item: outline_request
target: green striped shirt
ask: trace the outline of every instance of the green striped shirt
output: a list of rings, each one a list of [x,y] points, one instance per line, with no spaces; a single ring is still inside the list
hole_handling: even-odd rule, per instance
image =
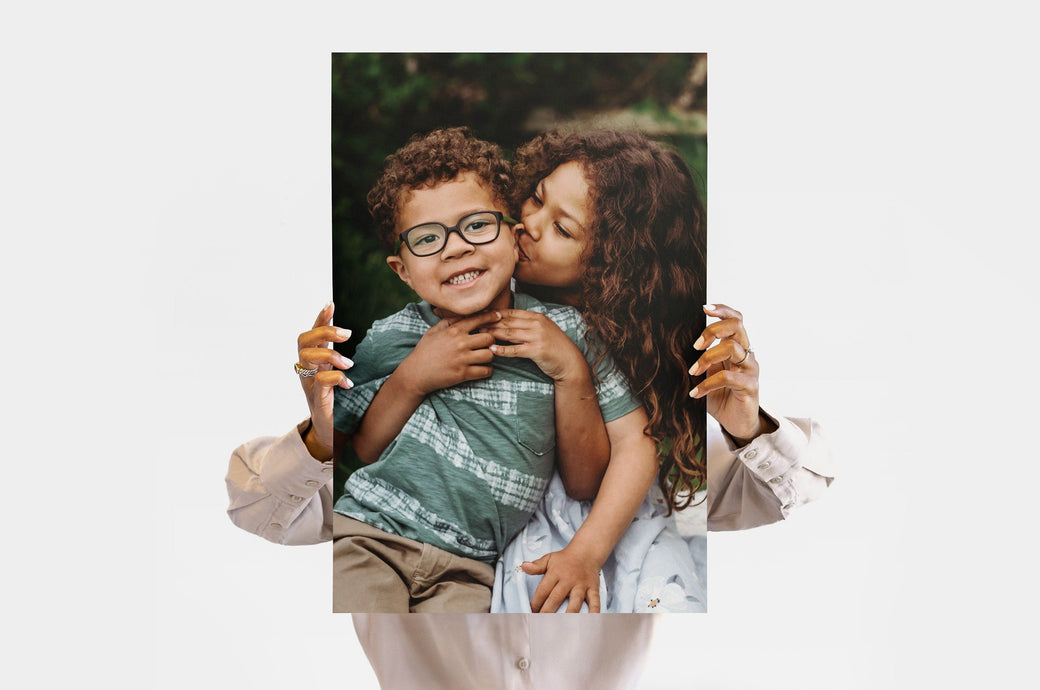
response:
[[[352,473],[334,510],[388,532],[433,545],[465,557],[492,563],[512,538],[523,528],[544,492],[553,471],[555,440],[554,383],[529,359],[495,357],[491,378],[463,383],[428,395],[378,461]],[[374,324],[356,350],[350,376],[355,385],[349,390],[336,389],[335,426],[340,432],[353,433],[381,385],[414,348],[424,333],[439,320],[428,303],[420,302]],[[615,420],[640,406],[608,356],[596,364],[598,399],[605,421]],[[597,357],[586,341],[586,330],[577,309],[544,303],[518,292],[513,295],[513,307],[546,314],[577,344],[591,365]]]

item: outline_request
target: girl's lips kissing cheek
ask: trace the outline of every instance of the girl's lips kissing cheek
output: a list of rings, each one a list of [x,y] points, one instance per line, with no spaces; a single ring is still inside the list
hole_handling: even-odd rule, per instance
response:
[[[479,279],[486,271],[478,269],[469,269],[455,274],[445,281],[444,284],[452,287],[467,286]]]

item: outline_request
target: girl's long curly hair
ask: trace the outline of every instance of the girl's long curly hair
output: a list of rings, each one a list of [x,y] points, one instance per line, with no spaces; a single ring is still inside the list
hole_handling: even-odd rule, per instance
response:
[[[513,171],[517,182],[513,208],[531,195],[538,182],[564,162],[580,162],[589,188],[590,231],[584,257],[585,268],[579,306],[589,330],[602,341],[644,406],[650,421],[644,432],[658,444],[661,462],[659,481],[672,507],[683,509],[691,503],[694,492],[704,486],[706,474],[704,439],[706,422],[704,399],[694,400],[687,395],[693,385],[688,370],[698,354],[691,347],[705,327],[706,244],[704,207],[687,165],[678,153],[637,132],[606,131],[570,134],[549,133],[538,137],[518,149]]]

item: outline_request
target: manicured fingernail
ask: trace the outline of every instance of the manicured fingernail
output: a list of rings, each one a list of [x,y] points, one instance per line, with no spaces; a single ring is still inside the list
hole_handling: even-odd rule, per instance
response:
[[[696,375],[697,365],[695,364],[691,366],[688,372],[691,375]]]
[[[493,353],[497,353],[498,352],[498,348],[497,345],[493,344],[489,346],[489,348]]]
[[[692,399],[693,398],[697,397],[699,390],[696,386],[695,388],[694,388],[690,391],[689,395]]]
[[[323,309],[327,309],[329,307],[333,304],[333,300],[329,300],[324,306]]]
[[[354,366],[354,362],[348,358],[341,356],[340,358],[345,366],[345,368],[350,368]]]
[[[502,317],[501,313],[498,311],[496,311],[495,314],[496,314],[496,318],[500,320]]]
[[[348,379],[345,380],[346,384],[346,389],[351,389],[354,385],[352,381]]]
[[[707,311],[715,311],[716,309],[716,305],[712,304],[705,304],[707,305],[703,305],[703,309]]]
[[[337,326],[336,331],[337,336],[349,339],[352,334],[352,331],[348,329],[338,328]]]
[[[703,336],[699,336],[693,345],[694,349],[700,350],[704,348],[704,340]]]

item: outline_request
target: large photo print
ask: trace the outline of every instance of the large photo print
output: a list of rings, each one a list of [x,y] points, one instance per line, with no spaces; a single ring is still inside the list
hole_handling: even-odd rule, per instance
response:
[[[688,395],[705,372],[693,370],[705,322],[707,56],[700,54],[333,54],[332,63],[333,286],[338,326],[353,332],[336,350],[352,360],[351,387],[335,391],[334,610],[340,612],[701,612],[706,610],[705,399]]]

